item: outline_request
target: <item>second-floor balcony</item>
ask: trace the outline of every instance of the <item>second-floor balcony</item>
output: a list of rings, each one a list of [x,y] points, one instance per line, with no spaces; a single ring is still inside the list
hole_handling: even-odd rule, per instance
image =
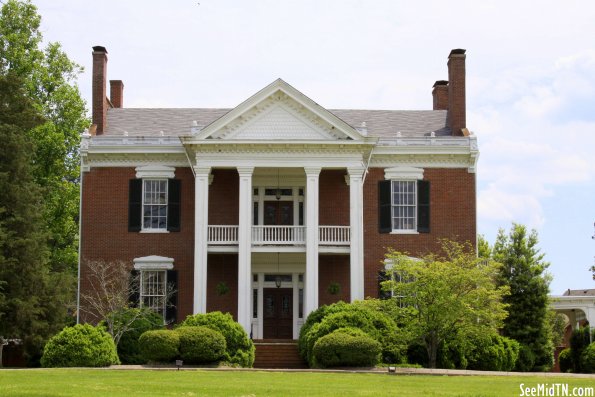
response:
[[[306,226],[264,225],[254,225],[252,228],[251,239],[252,246],[305,246],[306,242]],[[327,246],[348,247],[350,244],[350,226],[335,226],[321,225],[319,228],[319,246]],[[208,225],[208,246],[234,246],[238,245],[238,225]]]

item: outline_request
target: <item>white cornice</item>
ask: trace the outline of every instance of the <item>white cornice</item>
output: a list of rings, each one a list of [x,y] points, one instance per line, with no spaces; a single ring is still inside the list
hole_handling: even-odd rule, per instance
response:
[[[420,167],[401,166],[397,167],[385,168],[385,180],[423,180],[424,169]]]
[[[174,258],[171,258],[152,255],[144,257],[134,258],[133,262],[134,264],[134,269],[139,270],[169,270],[173,269]]]
[[[167,166],[155,164],[156,165],[148,165],[136,167],[136,178],[164,178],[171,179],[175,177],[175,168]]]

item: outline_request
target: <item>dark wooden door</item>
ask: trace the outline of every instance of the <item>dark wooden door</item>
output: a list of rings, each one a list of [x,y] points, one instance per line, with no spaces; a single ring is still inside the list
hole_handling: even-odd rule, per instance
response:
[[[263,292],[263,337],[266,339],[293,339],[293,290],[290,288],[265,288]]]
[[[263,225],[293,225],[293,201],[264,201],[264,214]]]

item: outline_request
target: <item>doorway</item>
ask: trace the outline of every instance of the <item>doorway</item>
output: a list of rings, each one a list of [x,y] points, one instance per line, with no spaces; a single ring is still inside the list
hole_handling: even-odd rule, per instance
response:
[[[264,211],[263,224],[266,225],[285,225],[283,226],[293,225],[293,201],[264,201]]]
[[[263,338],[268,339],[293,339],[293,288],[263,288]]]

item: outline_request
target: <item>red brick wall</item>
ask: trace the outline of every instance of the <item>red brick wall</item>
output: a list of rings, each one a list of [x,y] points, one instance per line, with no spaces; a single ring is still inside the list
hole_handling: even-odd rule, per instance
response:
[[[340,301],[350,302],[350,262],[349,255],[319,255],[319,306],[326,305]],[[331,282],[337,282],[340,286],[340,290],[338,294],[332,295],[328,290]]]
[[[174,269],[178,271],[178,319],[183,319],[187,315],[192,313],[193,301],[194,235],[194,179],[190,168],[176,168],[175,177],[181,180],[182,199],[181,206],[181,232],[161,233],[148,233],[128,232],[128,200],[129,180],[135,178],[135,168],[94,168],[89,172],[85,173],[83,183],[81,254],[82,264],[82,291],[89,287],[85,281],[85,260],[126,261],[132,267],[134,258],[152,255],[174,258]]]
[[[212,171],[213,177],[213,181],[209,188],[209,225],[239,225],[239,176],[237,170],[233,169],[216,169]]]
[[[345,181],[346,170],[322,170],[320,174],[319,185],[319,225],[348,226],[350,222],[349,197],[350,197],[349,188]]]
[[[207,261],[208,265],[207,272],[207,311],[217,311],[232,313],[233,318],[237,320],[238,284],[238,258],[237,254],[209,254]],[[221,296],[217,291],[217,285],[222,282],[225,283],[230,291]]]
[[[475,174],[468,173],[466,169],[424,169],[424,179],[430,181],[430,233],[423,233],[411,235],[401,234],[379,234],[378,229],[378,182],[384,179],[384,168],[371,168],[364,185],[364,236],[365,296],[378,297],[377,272],[383,268],[383,261],[386,248],[390,247],[413,256],[421,256],[439,249],[438,239],[445,238],[461,241],[468,241],[475,245],[476,241],[476,213]]]

